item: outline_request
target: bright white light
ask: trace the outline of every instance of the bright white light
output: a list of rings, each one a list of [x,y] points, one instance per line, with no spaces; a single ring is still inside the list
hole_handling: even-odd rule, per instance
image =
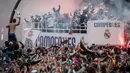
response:
[[[87,9],[86,5],[84,8],[85,9]]]
[[[119,39],[119,40],[121,44],[122,45],[126,44],[124,42],[124,38],[120,36]]]
[[[87,17],[89,15],[86,14],[85,16]]]
[[[1,40],[3,40],[4,34],[2,33],[4,30],[2,27],[1,32]]]
[[[1,40],[3,40],[4,35],[2,33],[1,36]]]

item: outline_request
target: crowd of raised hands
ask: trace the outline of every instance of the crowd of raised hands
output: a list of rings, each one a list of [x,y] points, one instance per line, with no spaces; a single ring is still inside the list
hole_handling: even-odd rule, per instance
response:
[[[56,50],[52,49],[48,49],[46,53],[46,55],[44,51],[44,56],[41,56],[41,62],[38,63],[31,67],[32,68],[31,71],[34,70],[32,71],[36,70],[37,72],[38,73],[124,73],[129,72],[130,63],[129,60],[129,55],[126,53],[128,53],[125,48],[118,47],[114,46],[98,46],[94,45],[90,47],[87,47],[90,49],[85,48],[81,42],[80,44],[76,46],[66,47],[59,48]]]
[[[83,44],[83,40],[82,42],[81,40],[79,44],[75,46],[74,45],[67,47],[69,46],[61,46],[63,47],[54,46],[48,49],[44,47],[30,48],[25,48],[24,45],[21,44],[17,45],[13,45],[16,43],[9,42],[9,46],[6,41],[6,47],[0,47],[5,49],[1,49],[0,58],[1,72],[4,73],[129,73],[130,71],[130,61],[129,57],[130,53],[130,49],[125,47],[118,46],[114,46],[106,45],[105,46],[93,45],[89,47],[85,47]]]

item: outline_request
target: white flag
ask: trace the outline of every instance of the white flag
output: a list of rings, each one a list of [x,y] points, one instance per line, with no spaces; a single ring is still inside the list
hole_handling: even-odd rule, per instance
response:
[[[32,40],[33,44],[34,44],[40,33],[40,32],[41,31],[37,30],[25,29],[24,32],[24,37]]]

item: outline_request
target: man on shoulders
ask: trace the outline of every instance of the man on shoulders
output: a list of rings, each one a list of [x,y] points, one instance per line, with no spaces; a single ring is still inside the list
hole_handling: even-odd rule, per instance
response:
[[[5,27],[8,28],[8,41],[17,41],[17,39],[15,33],[16,25],[17,27],[20,23],[21,18],[19,17],[17,17],[19,20],[17,24],[16,23],[17,20],[15,19],[12,20],[12,24],[11,22],[8,26]]]

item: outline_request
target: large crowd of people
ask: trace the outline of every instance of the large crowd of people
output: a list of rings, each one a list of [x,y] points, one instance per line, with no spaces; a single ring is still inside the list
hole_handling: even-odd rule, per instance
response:
[[[79,43],[80,44],[68,46],[65,44],[69,41],[66,40],[62,42],[61,41],[62,46],[59,46],[52,44],[54,46],[49,47],[49,48],[41,46],[35,47],[25,47],[23,43],[17,40],[15,33],[15,30],[16,26],[20,24],[20,16],[19,18],[18,16],[19,20],[18,24],[16,24],[16,19],[13,20],[13,23],[10,24],[6,27],[9,29],[8,36],[9,41],[5,41],[5,45],[0,47],[0,72],[3,73],[130,73],[130,48],[122,46],[101,45],[97,45],[93,44],[91,46],[87,47],[84,46],[84,41],[81,39]],[[108,10],[107,8],[100,8],[96,13],[95,8],[96,6],[92,5],[94,4],[89,4],[88,7],[81,12],[80,10],[76,10],[72,16],[72,14],[64,13],[62,16],[60,13],[61,6],[59,5],[59,9],[53,8],[53,16],[52,13],[45,14],[41,16],[37,15],[33,16],[30,17],[30,21],[29,22],[26,18],[25,20],[26,22],[32,24],[30,25],[35,24],[35,27],[48,28],[53,28],[58,26],[58,28],[64,27],[61,25],[61,23],[65,23],[73,27],[68,27],[66,28],[73,29],[79,29],[79,27],[79,26],[83,26],[83,28],[81,27],[80,29],[84,29],[86,30],[85,25],[86,25],[88,20],[96,20],[100,19],[101,20],[106,18],[111,19],[111,18],[115,19],[113,15],[107,16]],[[102,7],[103,3],[99,5]],[[86,33],[86,31],[82,32]]]
[[[43,47],[41,46],[33,48],[34,47],[27,47],[25,48],[23,44],[20,42],[10,42],[6,41],[5,44],[5,46],[2,46],[0,52],[0,71],[3,73],[129,73],[130,71],[130,49],[122,46],[114,46],[108,45],[102,46],[93,44],[93,45],[89,47],[85,47],[83,44],[83,41],[81,40],[78,45],[72,46],[66,47],[68,46],[60,46],[62,47],[56,46],[52,46],[49,48]],[[61,44],[63,45],[67,43],[65,42]]]

